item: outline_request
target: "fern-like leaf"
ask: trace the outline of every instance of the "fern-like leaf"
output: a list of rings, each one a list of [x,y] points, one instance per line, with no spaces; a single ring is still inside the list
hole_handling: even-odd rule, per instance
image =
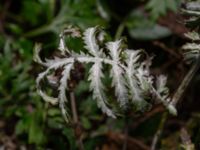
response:
[[[140,101],[143,99],[141,95],[142,93],[142,92],[138,84],[138,82],[135,76],[134,75],[137,71],[138,64],[137,63],[138,60],[140,56],[139,54],[142,52],[139,50],[136,51],[132,50],[128,50],[127,48],[126,52],[127,58],[127,68],[126,72],[127,78],[129,85],[131,95],[132,99],[133,102]]]
[[[184,50],[184,58],[188,63],[189,61],[189,63],[194,61],[197,60],[198,56],[199,58],[200,52],[200,43],[199,45],[200,37],[199,39],[200,35],[198,33],[193,31],[194,32],[190,32],[186,34],[186,38],[187,37],[193,41],[190,43],[185,43],[187,44],[183,45],[182,49]]]
[[[68,83],[70,80],[71,70],[77,65],[74,65],[75,61],[83,64],[90,64],[91,66],[89,73],[88,80],[90,83],[90,90],[92,91],[93,97],[96,101],[99,108],[101,108],[102,112],[106,114],[111,117],[115,118],[116,116],[111,107],[113,105],[108,103],[108,95],[106,92],[106,88],[101,79],[106,78],[104,72],[102,71],[104,66],[110,66],[110,76],[112,79],[112,85],[109,87],[114,87],[115,91],[115,95],[120,107],[124,109],[129,105],[129,98],[134,105],[139,106],[137,102],[144,103],[148,95],[145,93],[150,93],[157,96],[157,97],[166,107],[168,102],[164,102],[168,99],[168,91],[163,92],[165,88],[166,78],[162,76],[158,78],[157,83],[157,87],[154,87],[153,78],[149,71],[151,63],[151,59],[149,59],[142,61],[139,59],[141,55],[142,51],[140,50],[126,50],[122,48],[122,41],[120,40],[117,41],[104,43],[104,34],[97,27],[86,29],[86,31],[83,34],[83,39],[87,52],[83,53],[84,52],[77,53],[69,50],[64,42],[64,36],[70,33],[73,37],[77,37],[79,35],[76,29],[67,29],[62,32],[60,38],[60,42],[58,48],[62,54],[62,58],[56,57],[53,59],[46,59],[45,63],[39,56],[41,46],[37,46],[35,54],[34,60],[38,62],[45,67],[46,67],[46,71],[39,74],[37,80],[37,88],[39,93],[43,98],[45,100],[53,104],[58,103],[62,113],[66,121],[69,121],[69,116],[67,110],[67,98],[69,95]],[[58,96],[54,98],[55,97],[50,96],[42,90],[42,81],[46,81],[43,79],[51,80],[50,76],[52,76],[57,79],[50,83],[54,83],[53,85],[58,89]],[[62,70],[62,72],[58,77],[54,77],[57,70]],[[137,110],[144,111],[142,107],[138,107]],[[103,50],[107,49],[106,54]],[[101,42],[101,46],[99,46],[99,42]],[[122,56],[125,54],[125,57]],[[54,82],[58,82],[57,84]]]
[[[107,102],[106,97],[103,90],[104,90],[104,87],[102,83],[101,78],[103,78],[103,74],[101,68],[102,70],[102,64],[101,62],[97,60],[93,65],[90,70],[89,74],[90,74],[88,79],[91,81],[90,88],[91,91],[93,91],[93,98],[97,100],[97,104],[99,108],[100,107],[104,113],[108,114],[107,115],[112,117],[115,118],[115,116],[112,111],[112,110],[109,109],[106,105]]]
[[[58,103],[58,98],[53,98],[55,97],[47,96],[49,95],[44,92],[43,91],[41,88],[41,84],[40,86],[42,79],[46,78],[44,77],[47,76],[47,75],[49,71],[49,69],[47,69],[47,70],[39,74],[36,81],[37,85],[37,90],[40,96],[46,101],[52,104],[54,104]]]
[[[68,88],[67,83],[68,85],[68,80],[70,76],[70,72],[73,66],[73,64],[71,63],[65,66],[63,71],[62,74],[62,78],[60,80],[60,85],[58,89],[59,90],[59,94],[58,96],[59,100],[59,104],[61,111],[62,114],[65,120],[68,122],[68,114],[66,110],[66,107],[65,106],[68,101],[66,97],[66,91]]]
[[[97,28],[97,27],[93,28],[89,28],[84,32],[84,36],[83,39],[85,44],[85,48],[89,51],[88,52],[94,56],[97,56],[98,58],[99,54],[99,47],[96,40]]]
[[[108,49],[110,53],[110,56],[115,63],[113,63],[111,67],[112,67],[110,74],[111,78],[113,79],[112,82],[112,86],[115,87],[115,93],[117,97],[118,101],[119,102],[121,107],[125,107],[128,102],[128,93],[124,76],[125,76],[124,73],[123,67],[122,69],[118,64],[120,63],[120,53],[121,51],[120,46],[121,40],[120,40],[113,42],[109,42],[106,44]]]

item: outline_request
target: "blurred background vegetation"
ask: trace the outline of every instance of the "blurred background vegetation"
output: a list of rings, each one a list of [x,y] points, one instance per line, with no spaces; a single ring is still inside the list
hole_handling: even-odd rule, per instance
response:
[[[76,150],[77,146],[73,130],[65,124],[58,108],[44,102],[37,94],[35,84],[35,79],[37,75],[42,69],[39,65],[33,62],[33,47],[36,42],[44,43],[44,52],[45,56],[52,56],[58,43],[58,36],[64,27],[71,25],[76,26],[83,30],[89,27],[98,25],[104,28],[110,35],[111,39],[125,38],[130,48],[134,49],[141,48],[145,49],[150,55],[155,55],[152,68],[152,73],[156,75],[162,73],[167,74],[169,79],[168,84],[173,94],[190,67],[183,62],[180,47],[188,40],[182,35],[188,31],[184,25],[183,18],[179,12],[181,0],[71,0],[1,0],[0,3],[0,149],[13,150],[17,149],[38,150],[42,149],[55,150]],[[134,113],[128,113],[126,118],[122,117],[115,120],[108,118],[101,113],[92,99],[91,94],[87,92],[88,86],[86,82],[82,81],[76,90],[79,115],[82,127],[83,142],[86,150],[116,150],[120,149],[141,150],[146,150],[150,149],[153,138],[158,129],[164,108],[160,105],[156,106],[144,114]],[[200,117],[199,108],[200,104],[198,92],[199,88],[199,78],[195,78],[178,107],[179,116],[175,117],[170,116],[165,124],[162,134],[158,142],[159,149],[168,150],[186,149],[188,145],[200,150]],[[82,46],[81,39],[68,39],[69,46],[78,51]]]

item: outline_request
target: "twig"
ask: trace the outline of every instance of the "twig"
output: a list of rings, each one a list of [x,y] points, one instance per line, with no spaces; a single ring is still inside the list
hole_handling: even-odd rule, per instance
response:
[[[81,129],[79,122],[76,104],[75,95],[73,91],[71,91],[70,94],[70,98],[72,113],[73,118],[74,128],[75,135],[77,139],[77,144],[79,148],[79,150],[84,150],[84,147],[81,135],[82,132]]]
[[[176,105],[181,99],[185,91],[191,82],[194,76],[200,67],[200,55],[199,55],[196,62],[194,62],[194,64],[183,80],[181,84],[174,95],[171,102],[170,103],[175,106],[176,106]],[[155,135],[154,136],[153,142],[152,143],[151,150],[155,150],[156,146],[158,142],[158,140],[161,134],[165,123],[167,119],[168,113],[169,112],[164,112],[164,113],[161,120],[159,127]]]
[[[71,106],[73,118],[73,121],[76,125],[78,122],[78,116],[76,106],[76,104],[74,92],[70,92],[70,94]]]
[[[176,59],[180,60],[181,58],[182,57],[175,52],[174,51],[174,50],[169,48],[164,44],[158,41],[154,41],[153,43],[154,45],[159,47],[170,54],[171,55],[175,57]]]
[[[191,82],[194,76],[198,70],[200,66],[200,53],[199,55],[196,62],[194,62],[194,64],[190,70],[184,78],[181,84],[178,88],[172,99],[171,104],[175,106],[182,97],[185,91]]]
[[[126,137],[127,139],[127,147],[134,148],[132,147],[138,148],[142,150],[150,150],[150,148],[141,141],[132,137],[129,136],[125,137],[126,136],[120,133],[108,132],[107,135],[110,139],[118,143],[122,143],[125,139]]]
[[[168,113],[169,112],[164,112],[161,119],[158,129],[156,132],[156,134],[154,136],[151,147],[151,150],[155,150],[160,136],[161,136],[163,128],[164,128],[164,125],[167,119]]]

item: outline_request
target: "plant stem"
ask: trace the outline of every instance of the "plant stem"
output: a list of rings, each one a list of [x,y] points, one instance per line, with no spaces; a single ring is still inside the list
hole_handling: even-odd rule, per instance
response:
[[[123,22],[118,26],[115,36],[115,40],[118,40],[121,36],[124,30],[125,26],[124,22]]]
[[[73,121],[75,124],[78,123],[78,116],[76,106],[76,104],[74,92],[70,92],[71,108],[72,109]]]
[[[191,82],[194,76],[199,69],[200,67],[200,53],[199,55],[196,62],[194,62],[194,64],[190,70],[184,78],[181,84],[178,88],[172,99],[171,104],[175,106],[182,97],[185,91]]]
[[[81,134],[82,133],[81,128],[79,122],[77,110],[76,104],[75,95],[73,91],[71,91],[70,94],[70,98],[72,113],[74,128],[74,132],[77,139],[77,144],[79,148],[79,150],[84,150],[84,147]]]
[[[200,53],[199,55],[196,62],[194,64],[187,74],[184,78],[181,84],[178,88],[172,99],[172,101],[170,103],[175,106],[182,97],[185,91],[191,82],[194,76],[199,69],[200,67]],[[158,142],[158,140],[162,132],[163,128],[168,116],[168,112],[164,112],[160,123],[157,131],[155,135],[154,136],[153,141],[151,146],[151,150],[155,150],[156,148],[156,146]]]
[[[164,126],[165,123],[167,119],[168,113],[169,112],[164,112],[161,119],[158,129],[155,134],[152,142],[151,149],[151,150],[155,150],[160,136],[161,136]]]
[[[23,35],[23,37],[29,38],[32,37],[43,34],[44,33],[51,31],[51,24],[47,25],[45,25],[33,30],[28,32]]]
[[[34,29],[33,30],[28,32],[23,35],[23,37],[27,37],[25,38],[29,37],[28,38],[40,35],[50,31],[54,31],[54,32],[58,30],[59,32],[58,28],[59,30],[60,26],[64,24],[68,19],[65,14],[66,8],[67,7],[63,7],[55,18],[48,24],[42,26],[38,28]]]

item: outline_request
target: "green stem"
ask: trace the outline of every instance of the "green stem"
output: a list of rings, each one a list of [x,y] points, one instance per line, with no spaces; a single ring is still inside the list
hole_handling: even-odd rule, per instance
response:
[[[43,34],[44,33],[51,31],[51,24],[47,25],[45,25],[33,30],[28,32],[23,35],[23,37],[29,38],[32,37]]]
[[[156,147],[158,142],[161,135],[166,121],[168,116],[168,112],[164,112],[161,119],[158,129],[155,134],[152,142],[151,149],[152,150],[156,150]]]
[[[119,39],[121,36],[124,30],[125,26],[124,22],[123,22],[118,26],[115,36],[115,40]]]
[[[66,10],[66,9],[67,8],[63,7],[58,14],[49,24],[45,25],[42,26],[38,28],[28,32],[23,35],[25,37],[33,37],[38,35],[43,34],[50,31],[54,31],[58,30],[59,26],[64,24],[67,19],[68,21],[68,19],[65,14]]]

